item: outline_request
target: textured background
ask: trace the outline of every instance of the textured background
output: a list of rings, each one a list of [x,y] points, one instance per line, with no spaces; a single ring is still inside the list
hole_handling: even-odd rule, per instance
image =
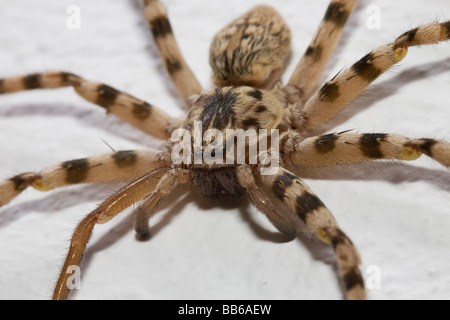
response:
[[[216,208],[198,195],[179,191],[167,200],[160,213],[152,222],[153,238],[140,243],[135,238],[130,210],[107,225],[97,226],[82,264],[82,288],[69,296],[75,299],[114,298],[133,299],[338,299],[342,297],[336,275],[328,261],[333,260],[329,250],[321,250],[304,236],[287,243],[254,208]],[[378,163],[304,171],[305,180],[329,207],[342,227],[354,241],[362,256],[364,277],[370,282],[372,265],[380,272],[380,288],[367,290],[371,299],[450,299],[450,232],[450,172],[425,156],[413,163]],[[0,0],[0,77],[52,70],[72,71],[90,79],[106,83],[149,101],[175,115],[183,115],[180,102],[159,60],[155,46],[142,17],[139,1],[39,0]],[[21,172],[41,169],[58,162],[110,151],[104,140],[116,150],[156,147],[161,143],[113,117],[105,117],[103,110],[82,100],[70,88],[0,96],[0,178],[4,179]],[[73,186],[45,194],[29,189],[0,211],[0,299],[46,299],[50,297],[73,230],[78,221],[120,185],[99,185],[95,186]],[[360,132],[390,132],[415,137],[426,137],[450,140],[450,43],[411,49],[406,59],[383,76],[326,129],[330,132],[354,129]],[[344,37],[326,71],[323,82],[345,66],[349,66],[372,49],[389,42],[402,33],[420,24],[450,18],[449,0],[409,0],[407,6],[390,0],[361,1],[344,32]],[[229,21],[262,0],[202,1],[165,0],[176,36],[186,59],[204,86],[211,87],[208,59],[209,44],[214,34]],[[272,3],[284,16],[293,33],[293,54],[283,79],[287,80],[297,61],[307,46],[328,4],[327,0],[306,1],[280,0]],[[81,8],[81,30],[71,30],[66,27],[67,7],[75,4]],[[367,28],[370,4],[380,9],[381,27],[376,29]]]

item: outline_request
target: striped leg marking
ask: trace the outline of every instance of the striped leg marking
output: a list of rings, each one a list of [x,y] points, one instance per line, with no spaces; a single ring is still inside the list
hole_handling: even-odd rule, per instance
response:
[[[24,90],[58,88],[72,86],[80,96],[89,101],[104,108],[108,113],[112,113],[134,126],[149,134],[162,139],[166,139],[170,137],[170,130],[179,122],[160,109],[144,101],[104,84],[95,82],[88,81],[76,75],[65,72],[50,72],[48,73],[39,73],[16,77],[0,79],[0,94],[11,93]]]
[[[201,94],[202,88],[199,82],[189,67],[184,59],[176,41],[165,7],[163,4],[156,0],[144,0],[144,15],[148,23],[158,48],[162,61],[178,92],[185,102],[190,96]]]
[[[75,230],[71,240],[70,247],[65,262],[54,290],[53,300],[61,300],[65,298],[69,290],[67,282],[71,275],[67,270],[70,266],[79,265],[80,261],[95,224],[99,224],[106,223],[129,206],[143,199],[150,194],[156,189],[160,189],[166,192],[170,192],[175,186],[188,181],[189,173],[185,170],[171,170],[167,167],[154,170],[122,189],[102,203],[99,207],[84,218],[80,223]]]
[[[259,177],[264,185],[272,191],[272,195],[280,200],[288,209],[305,223],[306,227],[322,241],[333,246],[336,256],[339,270],[345,289],[345,295],[347,299],[365,299],[366,295],[364,287],[362,275],[359,269],[360,260],[358,252],[350,239],[340,229],[331,213],[324,204],[301,179],[285,169],[280,168],[277,174],[273,175],[262,175]]]
[[[363,57],[349,68],[340,72],[329,81],[322,86],[307,102],[302,111],[295,115],[294,126],[300,130],[304,129],[309,130],[321,126],[340,111],[353,100],[372,82],[391,67],[400,61],[406,56],[408,47],[419,45],[432,44],[450,39],[450,21],[442,23],[435,23],[424,25],[406,32],[400,36],[392,43],[374,50]]]
[[[350,16],[357,4],[358,0],[333,0],[329,5],[325,14],[314,37],[296,67],[287,85],[293,86],[298,89],[302,98],[308,98],[315,87],[327,64],[340,38],[348,17]]]
[[[147,150],[137,151],[127,150],[104,154],[91,157],[67,161],[58,164],[47,168],[39,172],[22,173],[0,183],[0,207],[8,203],[29,186],[41,191],[46,191],[65,186],[82,183],[90,183],[120,181],[125,181],[134,179],[154,169],[165,165],[157,152]]]
[[[343,133],[332,133],[306,139],[296,145],[291,153],[286,155],[284,160],[288,163],[295,165],[307,166],[311,167],[328,166],[352,163],[382,159],[416,160],[423,153],[436,160],[446,167],[450,167],[450,142],[424,138],[420,139],[410,139],[399,135],[380,133],[368,133],[362,134],[345,132]]]

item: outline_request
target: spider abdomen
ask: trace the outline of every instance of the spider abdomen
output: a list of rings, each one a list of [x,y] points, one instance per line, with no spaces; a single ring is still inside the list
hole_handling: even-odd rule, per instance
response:
[[[289,29],[277,11],[265,4],[254,8],[222,29],[215,37],[211,45],[209,61],[213,71],[213,82],[218,86],[241,85],[248,85],[260,88],[270,88],[279,78],[286,58],[290,50],[290,41],[291,35]]]

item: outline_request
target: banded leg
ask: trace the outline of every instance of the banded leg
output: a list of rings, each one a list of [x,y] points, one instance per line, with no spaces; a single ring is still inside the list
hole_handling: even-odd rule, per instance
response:
[[[109,182],[116,181],[125,181],[135,179],[154,169],[165,165],[158,152],[148,150],[138,151],[130,151],[121,151],[85,158],[67,161],[47,168],[39,172],[34,172],[22,173],[0,183],[0,207],[8,203],[29,186],[41,191],[47,191],[55,188],[74,184],[83,183]]]
[[[359,300],[366,299],[366,294],[361,273],[359,269],[360,259],[358,252],[352,242],[338,226],[334,218],[328,209],[323,203],[300,178],[296,176],[284,168],[280,168],[277,174],[271,175],[258,175],[257,178],[271,193],[275,197],[279,199],[289,210],[293,214],[293,218],[299,218],[305,223],[306,227],[322,241],[333,246],[334,251],[336,255],[338,268],[344,285],[346,299],[353,300]]]
[[[314,37],[296,67],[287,84],[298,89],[302,98],[308,98],[317,84],[341,36],[344,27],[347,21],[357,4],[358,0],[333,0],[329,5],[325,14]]]
[[[436,43],[440,41],[445,41],[450,39],[450,21],[440,23],[434,23],[420,26],[405,33],[398,37],[394,42],[379,48],[367,54],[348,69],[343,70],[322,86],[320,90],[313,95],[307,102],[302,110],[298,109],[294,110],[293,119],[293,125],[301,131],[313,129],[323,124],[344,108],[347,104],[353,100],[372,82],[391,67],[400,61],[406,56],[408,47]]]
[[[125,187],[102,203],[99,207],[84,218],[76,228],[72,237],[69,250],[63,267],[54,290],[53,300],[61,300],[65,298],[69,290],[67,282],[71,276],[71,272],[67,272],[69,267],[78,265],[80,261],[95,224],[102,224],[107,222],[128,207],[137,202],[143,199],[154,192],[158,195],[164,195],[170,192],[173,188],[182,183],[186,183],[189,179],[189,172],[186,170],[178,170],[165,167],[151,172]]]
[[[0,94],[9,93],[26,90],[36,89],[59,88],[68,86],[72,86],[79,95],[85,99],[106,109],[107,113],[112,113],[134,126],[154,136],[162,139],[166,139],[170,137],[171,129],[177,124],[177,120],[173,118],[160,109],[144,101],[104,84],[89,81],[71,73],[63,72],[49,72],[47,73],[39,73],[9,78],[0,79]]]
[[[158,48],[162,61],[178,92],[185,102],[190,96],[201,94],[202,88],[199,82],[189,67],[184,59],[176,41],[165,7],[163,4],[156,0],[144,0],[144,15],[148,23]]]
[[[334,133],[308,138],[294,146],[292,152],[285,155],[285,161],[292,164],[312,167],[323,166],[329,166],[381,159],[415,160],[423,153],[436,160],[446,167],[450,167],[450,142],[424,138],[420,139],[410,139],[399,135],[379,133],[369,133],[363,134],[342,132],[344,133]]]

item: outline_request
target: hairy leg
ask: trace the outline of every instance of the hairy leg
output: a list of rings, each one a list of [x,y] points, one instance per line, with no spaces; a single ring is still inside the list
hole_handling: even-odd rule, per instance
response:
[[[165,6],[157,0],[144,0],[144,15],[149,25],[159,50],[160,55],[164,65],[174,84],[178,92],[185,102],[190,96],[201,94],[202,88],[199,82],[189,67],[184,59],[176,41],[170,22],[168,18]]]
[[[283,168],[279,168],[277,174],[271,175],[258,175],[258,180],[270,191],[272,196],[280,200],[289,210],[292,214],[292,219],[300,219],[312,233],[316,235],[321,241],[332,245],[336,255],[338,268],[345,288],[345,297],[348,299],[366,299],[366,294],[361,273],[359,269],[360,260],[358,252],[352,242],[339,227],[334,218],[328,209],[324,204],[310,189],[300,178]],[[248,167],[241,167],[241,179],[244,187],[249,188],[252,184],[252,170]]]
[[[300,98],[307,99],[316,86],[340,38],[345,25],[349,16],[350,16],[357,4],[358,0],[333,0],[329,5],[314,37],[296,67],[287,84],[297,89]]]
[[[450,39],[450,21],[440,23],[434,23],[420,26],[405,33],[398,37],[394,42],[374,50],[366,55],[350,67],[340,72],[324,85],[308,100],[303,109],[299,107],[294,108],[292,112],[292,126],[301,131],[310,130],[322,125],[344,108],[353,100],[371,83],[387,70],[400,61],[406,56],[408,47],[413,46],[431,44]]]
[[[29,186],[41,191],[45,191],[64,186],[81,183],[111,182],[114,181],[125,181],[135,179],[144,174],[158,167],[166,166],[158,152],[147,150],[137,151],[127,150],[67,161],[58,164],[47,168],[39,172],[30,172],[19,174],[11,178],[0,183],[0,207],[7,204]]]
[[[164,195],[172,190],[176,186],[189,180],[189,172],[185,170],[177,170],[166,167],[151,172],[125,187],[102,203],[99,207],[84,218],[79,224],[75,230],[72,237],[69,250],[54,291],[53,300],[61,300],[65,298],[69,290],[67,283],[71,275],[69,266],[78,266],[95,224],[102,224],[107,222],[128,207],[137,202],[143,199],[153,192],[160,192]]]
[[[446,167],[450,167],[450,144],[449,142],[426,138],[416,139],[411,139],[400,135],[380,133],[363,133],[365,134],[343,132],[329,134],[308,138],[298,143],[289,143],[291,150],[286,150],[284,157],[284,161],[289,164],[312,167],[337,165],[381,159],[415,160],[423,153],[439,162]]]
[[[127,94],[102,83],[92,82],[70,73],[64,72],[49,72],[47,73],[41,73],[31,74],[15,77],[0,79],[0,94],[12,93],[25,90],[38,89],[48,89],[72,86],[79,95],[85,99],[104,108],[108,113],[112,113],[141,130],[161,139],[167,139],[172,131],[180,121],[173,118],[162,110],[144,101]]]

